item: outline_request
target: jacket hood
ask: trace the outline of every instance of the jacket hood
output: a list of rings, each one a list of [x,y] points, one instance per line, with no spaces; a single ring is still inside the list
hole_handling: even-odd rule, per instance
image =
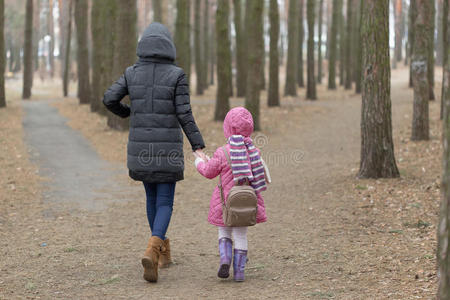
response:
[[[140,58],[160,58],[169,60],[174,61],[176,57],[176,49],[174,44],[170,33],[166,26],[156,22],[154,22],[147,27],[143,33],[141,38],[138,43],[137,50],[137,56]]]
[[[232,135],[241,135],[245,137],[249,137],[253,133],[254,127],[253,119],[251,114],[248,110],[243,107],[237,107],[230,110],[227,114],[224,120],[223,126],[224,134],[227,139]]]

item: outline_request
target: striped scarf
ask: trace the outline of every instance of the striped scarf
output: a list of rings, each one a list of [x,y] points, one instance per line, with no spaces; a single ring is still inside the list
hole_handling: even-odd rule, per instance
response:
[[[230,146],[230,155],[232,172],[235,183],[243,184],[247,178],[253,188],[254,188],[256,192],[260,192],[266,190],[266,183],[264,169],[261,158],[257,149],[253,144],[251,137],[244,137],[241,135],[233,135],[229,137],[228,142]]]

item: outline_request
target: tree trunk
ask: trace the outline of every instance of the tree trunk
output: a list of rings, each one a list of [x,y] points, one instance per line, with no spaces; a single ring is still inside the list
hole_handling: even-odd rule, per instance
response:
[[[35,31],[33,35],[33,53],[34,67],[34,71],[37,71],[39,68],[39,51],[40,23],[40,0],[34,0],[33,7],[34,7],[33,14],[34,14],[33,19],[33,27]]]
[[[162,0],[152,0],[153,16],[153,22],[156,22],[163,23],[162,16]]]
[[[75,0],[75,19],[77,38],[77,57],[78,91],[78,95],[80,104],[85,104],[90,103],[90,83],[89,76],[90,72],[89,63],[88,36],[88,20],[86,17],[88,14],[88,0]]]
[[[450,34],[449,21],[450,18],[449,13],[450,13],[449,6],[449,0],[443,0],[442,19],[442,34],[443,54],[442,58],[443,72],[442,88],[441,95],[441,100],[440,119],[443,120],[445,94],[448,89],[448,84],[450,81],[449,73],[445,73],[448,68],[449,60],[450,56],[448,54],[450,49],[449,45],[450,41],[449,34]]]
[[[416,0],[410,0],[409,12],[408,21],[409,23],[408,36],[409,52],[410,60],[412,60],[412,56],[414,48],[415,32],[415,27],[414,25],[416,17],[417,12],[416,7]],[[413,87],[412,65],[412,63],[410,63],[409,76],[409,87]]]
[[[47,28],[48,34],[50,37],[49,45],[48,60],[50,68],[50,77],[53,78],[54,76],[54,52],[55,38],[54,31],[53,12],[54,5],[53,4],[53,0],[48,0],[49,9],[47,17]]]
[[[208,75],[209,67],[208,69],[210,53],[209,40],[210,39],[209,32],[209,28],[210,24],[209,23],[210,19],[209,14],[209,0],[204,0],[203,7],[204,7],[203,20],[202,38],[203,40],[203,65],[202,63],[203,69],[203,82],[202,82],[204,89],[207,89],[209,84],[208,79]]]
[[[186,0],[177,0],[177,12],[176,23],[175,36],[174,38],[177,51],[177,55],[176,62],[178,66],[182,68],[187,76],[188,85],[190,81],[191,61],[190,38],[190,1]]]
[[[428,19],[427,26],[429,27],[428,32],[429,33],[428,37],[430,41],[428,43],[428,53],[427,62],[428,66],[427,70],[427,74],[429,86],[429,100],[435,100],[434,89],[434,48],[435,42],[434,44],[435,24],[435,0],[429,0],[431,9],[430,15],[430,19]]]
[[[352,43],[353,45],[352,37],[353,23],[352,25],[353,19],[353,0],[347,0],[347,22],[346,35],[345,58],[345,89],[351,89],[352,87],[353,72],[352,71],[352,62],[351,60],[354,53],[352,53]]]
[[[289,3],[288,30],[288,49],[287,54],[286,75],[285,90],[284,92],[285,96],[296,96],[297,94],[296,86],[297,82],[297,78],[298,54],[297,55],[298,47],[298,34],[297,36],[298,22],[297,17],[298,1],[292,0]]]
[[[347,33],[345,31],[345,17],[343,13],[343,7],[342,7],[339,13],[339,66],[339,82],[341,86],[343,86],[345,82],[345,63],[346,53],[345,55],[346,47],[345,49],[346,43],[346,37]],[[349,0],[347,0],[348,3]]]
[[[105,91],[112,83],[116,78],[111,77],[113,73],[114,53],[114,30],[109,30],[116,27],[115,19],[117,14],[116,1],[114,0],[106,0],[102,1],[94,1],[92,11],[92,20],[93,52],[93,78],[92,83],[93,99],[91,103],[91,110],[106,115],[107,111],[101,101]]]
[[[261,57],[261,61],[259,75],[259,80],[260,90],[264,90],[266,86],[265,79],[265,69],[266,61],[265,63],[266,58],[264,36],[264,5],[265,0],[262,0],[263,4],[262,5],[262,13],[261,11],[262,17],[262,21],[260,24],[261,28],[257,31],[260,32],[260,37],[259,35],[260,40],[259,42],[261,49],[260,53]]]
[[[443,41],[443,1],[445,0],[438,0],[437,19],[437,30],[436,51],[436,65],[443,66],[443,46],[444,48]]]
[[[329,61],[328,70],[328,90],[332,90],[336,89],[336,66],[337,48],[337,44],[339,17],[339,13],[341,9],[342,0],[333,0],[333,4],[332,21],[330,37]]]
[[[396,165],[392,135],[390,84],[389,34],[389,0],[366,0],[364,3],[362,31],[363,61],[364,74],[363,79],[362,102],[361,137],[361,157],[360,168],[358,176],[362,178],[391,178],[400,176]]]
[[[356,30],[357,34],[357,47],[356,58],[355,79],[355,91],[357,94],[361,93],[361,83],[363,74],[362,73],[362,51],[361,40],[362,42],[361,35],[361,29],[363,20],[362,19],[364,8],[364,0],[360,0],[359,8],[360,12],[358,18],[358,25]]]
[[[216,100],[214,120],[219,121],[223,121],[230,107],[229,103],[231,75],[229,67],[231,63],[231,53],[229,35],[229,0],[218,0],[218,4],[216,14],[216,35],[217,45],[216,49],[217,53],[217,75],[218,84]]]
[[[66,27],[65,42],[66,43],[64,47],[65,53],[64,52],[63,85],[63,93],[64,97],[68,96],[69,81],[70,65],[71,38],[72,26],[72,0],[68,0],[68,7],[67,24],[64,26]]]
[[[270,0],[269,16],[270,20],[270,51],[269,58],[270,56],[269,69],[269,77],[268,100],[268,106],[279,106],[279,60],[278,45],[280,26],[279,9],[277,0]]]
[[[248,48],[253,50],[249,51],[248,62],[247,91],[245,102],[245,106],[251,113],[253,117],[255,131],[260,130],[260,91],[261,83],[256,80],[260,74],[260,67],[262,63],[263,40],[263,10],[264,0],[253,0],[250,5],[250,12],[247,32],[254,33],[248,36]]]
[[[236,45],[236,72],[236,80],[237,96],[241,97],[245,96],[246,80],[246,73],[247,65],[245,59],[245,51],[246,51],[243,39],[244,39],[244,36],[242,22],[242,14],[241,12],[242,4],[241,0],[233,0],[234,16],[234,23],[236,35],[235,41]]]
[[[442,195],[438,233],[438,249],[437,253],[439,286],[437,298],[441,300],[450,299],[450,253],[449,249],[450,227],[450,150],[449,146],[450,142],[450,73],[449,52],[450,48],[444,44],[445,52],[443,52],[444,70],[443,96],[444,102],[443,142],[444,151],[443,156],[443,172],[441,189]],[[443,30],[443,34],[446,34],[446,42],[450,41],[450,31],[448,27],[449,1],[444,0],[443,11],[445,15],[442,17],[448,21],[443,21],[443,26],[447,26]]]
[[[414,45],[411,64],[412,68],[414,95],[413,117],[412,128],[412,140],[429,140],[429,107],[428,109],[429,91],[430,85],[428,81],[428,75],[429,43],[431,42],[429,29],[430,31],[431,28],[428,23],[433,13],[432,3],[428,0],[415,0],[416,9],[416,16],[414,26],[415,34]]]
[[[136,61],[137,33],[137,4],[135,0],[116,0],[117,14],[115,27],[114,48],[114,60],[112,74],[112,79],[116,80],[124,73],[126,68],[131,65]],[[108,115],[107,123],[109,127],[118,130],[127,130],[129,127],[129,122],[128,118],[121,118],[108,111],[107,117]],[[128,95],[123,101],[130,103],[129,102]]]
[[[4,28],[4,0],[0,0],[0,108],[5,107],[6,107],[5,88],[5,82],[4,78],[5,70],[5,49]]]
[[[300,0],[298,10],[298,44],[298,49],[297,47],[298,55],[297,62],[298,66],[297,71],[297,83],[299,87],[304,87],[304,76],[303,49],[303,45],[305,33],[304,26],[304,0]]]
[[[33,47],[32,49],[33,31],[32,27],[33,23],[33,0],[27,0],[26,3],[25,28],[24,36],[25,36],[24,46],[23,63],[24,67],[23,74],[23,90],[22,99],[29,99],[31,96],[31,92],[33,77]]]
[[[212,41],[210,48],[210,85],[214,85],[215,80],[214,79],[215,75],[216,57],[216,50],[217,46],[216,37],[216,32],[215,28],[216,28],[215,18],[211,18],[211,28],[214,28],[214,30],[211,30],[210,36],[210,40]]]
[[[322,25],[323,19],[323,0],[320,0],[319,4],[318,25],[318,68],[317,81],[320,85],[322,81],[322,29],[323,23]]]
[[[314,31],[315,9],[315,5],[314,0],[307,0],[307,12],[308,34],[307,61],[307,85],[306,98],[310,100],[316,100],[317,98],[316,93],[315,72],[314,68],[315,64],[314,59]]]
[[[394,4],[395,28],[395,47],[394,52],[393,67],[396,66],[396,63],[402,60],[402,32],[401,28],[402,24],[402,0],[395,0]]]
[[[196,91],[197,95],[202,95],[204,90],[203,83],[203,68],[202,61],[203,61],[201,37],[201,20],[200,16],[201,12],[200,13],[201,7],[201,0],[195,0],[194,5],[194,41],[195,59],[196,81]]]

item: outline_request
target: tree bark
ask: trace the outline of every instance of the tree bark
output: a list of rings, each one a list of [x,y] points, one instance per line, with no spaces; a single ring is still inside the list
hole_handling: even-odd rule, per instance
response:
[[[250,5],[250,12],[247,32],[254,33],[248,36],[248,47],[253,51],[249,51],[248,62],[247,91],[245,102],[245,106],[251,113],[253,117],[255,131],[260,130],[260,93],[261,83],[256,80],[260,74],[260,67],[262,63],[263,39],[262,40],[263,32],[263,7],[264,3],[263,0],[253,0]]]
[[[416,17],[417,12],[416,9],[416,0],[410,0],[409,12],[408,21],[409,28],[408,29],[408,35],[409,53],[410,59],[412,62],[412,57],[414,48],[415,32],[415,27],[414,25]],[[413,86],[412,63],[413,62],[410,63],[409,74],[409,87],[413,87]]]
[[[434,49],[435,41],[434,43],[435,25],[435,0],[430,0],[430,6],[431,10],[427,25],[429,27],[428,32],[428,36],[429,40],[428,45],[428,53],[427,62],[428,66],[427,70],[427,74],[429,86],[429,100],[435,100],[434,89]]]
[[[358,176],[362,178],[391,178],[400,176],[395,161],[392,133],[390,87],[389,30],[389,0],[366,0],[364,3],[362,31],[363,61],[364,74],[363,78],[362,101],[361,138],[361,157],[360,168]]]
[[[208,79],[209,65],[210,55],[209,38],[210,40],[209,31],[210,22],[209,11],[209,0],[204,0],[203,6],[204,10],[203,17],[203,27],[202,31],[203,49],[203,65],[202,63],[203,69],[203,82],[202,82],[204,89],[207,89],[209,84]]]
[[[288,45],[286,71],[286,75],[285,90],[284,92],[285,96],[296,96],[297,94],[296,86],[297,82],[297,75],[298,57],[297,53],[298,49],[298,34],[297,36],[298,22],[297,17],[298,1],[293,0],[289,2],[288,30]]]
[[[202,61],[203,61],[201,37],[201,20],[200,16],[201,4],[201,0],[195,0],[194,5],[194,41],[195,59],[196,81],[196,91],[197,95],[202,95],[204,90],[203,81],[203,68]]]
[[[445,0],[438,0],[437,7],[438,5],[437,14],[437,29],[436,50],[436,62],[435,60],[436,65],[443,66],[443,47],[444,49],[443,40],[444,40],[443,35],[443,1]]]
[[[431,39],[429,30],[431,29],[428,23],[433,13],[432,2],[428,0],[415,0],[417,12],[414,25],[415,34],[414,45],[411,64],[413,77],[414,99],[413,113],[412,132],[411,140],[429,140],[429,109],[428,105],[430,85],[428,81],[429,53]]]
[[[351,59],[354,54],[352,51],[352,43],[353,45],[352,37],[353,23],[352,25],[353,19],[353,0],[347,0],[347,22],[346,35],[345,58],[345,89],[351,89],[352,87],[353,72],[352,71],[352,63]]]
[[[342,0],[333,0],[333,4],[332,21],[330,39],[329,59],[328,74],[328,90],[332,90],[336,89],[336,68],[337,46],[337,41],[339,17],[339,13],[341,9]]]
[[[6,59],[5,53],[5,49],[4,28],[4,15],[5,17],[4,8],[4,0],[0,0],[0,108],[5,107],[6,107],[5,88],[5,82],[4,78],[5,68],[5,57]]]
[[[394,54],[393,65],[394,69],[396,67],[396,63],[402,60],[402,28],[402,0],[395,0],[394,4],[395,28],[395,45]]]
[[[175,35],[174,39],[177,51],[177,56],[176,60],[177,65],[183,69],[187,77],[188,84],[190,83],[191,59],[190,34],[190,1],[186,0],[177,0],[177,11]]]
[[[307,85],[306,98],[310,100],[317,100],[316,91],[315,75],[314,48],[314,35],[315,5],[314,0],[307,0],[307,12],[308,34],[307,61]]]
[[[229,67],[231,63],[231,53],[229,35],[229,0],[218,0],[218,5],[216,13],[216,35],[217,45],[216,49],[217,53],[217,75],[218,84],[216,100],[214,120],[219,121],[223,121],[230,107],[229,103],[231,75]]]
[[[23,73],[23,88],[22,99],[29,99],[31,96],[31,92],[33,77],[33,47],[32,49],[33,31],[32,27],[33,23],[33,0],[27,0],[26,3],[25,28],[24,36],[25,36],[24,48],[23,61],[24,68]]]
[[[51,78],[55,77],[54,76],[54,52],[55,38],[54,31],[53,10],[54,6],[53,4],[53,0],[48,0],[49,8],[48,14],[47,17],[47,27],[48,35],[50,36],[49,47],[48,58],[50,69],[49,73]]]
[[[215,18],[212,18],[210,24],[212,29],[210,35],[210,39],[212,42],[210,45],[210,85],[214,85],[215,80],[214,79],[215,75],[216,57],[216,50],[217,46],[216,37],[216,29],[215,31],[216,25]]]
[[[33,35],[33,53],[34,67],[34,71],[37,71],[39,68],[39,49],[40,21],[40,0],[34,0],[33,7],[33,15],[34,13],[33,20],[33,28],[35,28],[35,31]]]
[[[136,61],[137,33],[137,4],[135,0],[116,0],[117,14],[115,27],[114,48],[114,60],[112,74],[112,79],[116,80],[124,73],[126,68],[131,65]],[[118,130],[128,130],[129,126],[129,120],[126,118],[121,118],[108,111],[108,118],[107,123],[109,127]],[[123,101],[130,103],[129,102],[128,95]]]
[[[63,81],[63,93],[64,97],[67,97],[68,95],[69,80],[70,66],[71,56],[70,58],[71,44],[72,22],[72,0],[68,0],[67,3],[68,3],[68,7],[67,24],[64,26],[66,27],[65,42],[66,43],[64,47],[65,52],[64,56]]]
[[[241,0],[233,0],[234,16],[234,23],[236,35],[235,41],[236,45],[236,80],[237,96],[241,97],[245,96],[246,80],[246,72],[247,66],[245,60],[245,51],[246,51],[243,39],[244,39],[244,36],[242,22],[242,14],[241,12],[242,4]]]
[[[444,111],[443,134],[443,146],[444,150],[443,157],[443,165],[442,188],[441,186],[442,195],[439,224],[437,237],[438,241],[438,249],[437,253],[439,286],[437,298],[441,300],[450,299],[450,253],[449,249],[450,227],[450,150],[449,146],[450,142],[450,65],[449,61],[450,49],[447,44],[444,53],[443,51],[444,71],[443,93]],[[442,17],[448,21],[443,21],[443,26],[447,26],[443,30],[443,34],[446,34],[446,41],[450,41],[450,31],[448,27],[449,1],[444,0],[443,11],[445,15]]]
[[[77,38],[77,57],[78,91],[78,95],[80,104],[86,104],[91,102],[90,86],[90,82],[89,78],[90,74],[89,60],[88,39],[88,20],[86,17],[88,14],[88,0],[75,0],[75,19]]]
[[[270,59],[269,66],[269,77],[268,100],[268,107],[276,106],[280,106],[279,99],[279,58],[278,45],[280,26],[279,9],[277,0],[270,0],[269,16],[270,22],[270,51],[269,55]]]
[[[152,0],[153,16],[153,22],[156,22],[163,23],[162,16],[162,0]]]
[[[318,25],[318,67],[317,82],[320,84],[322,81],[322,40],[323,12],[323,0],[320,0],[319,4]]]
[[[304,87],[304,69],[303,56],[304,58],[303,51],[303,43],[305,38],[304,21],[304,0],[300,0],[298,6],[298,45],[297,52],[298,50],[297,66],[298,64],[297,71],[297,83],[299,87]],[[291,0],[294,1],[296,0]]]
[[[346,47],[346,37],[347,33],[345,31],[345,17],[343,11],[343,7],[342,7],[339,13],[339,66],[339,83],[342,87],[343,86],[345,82],[345,63],[346,53],[345,55]],[[347,0],[348,3],[349,0]]]

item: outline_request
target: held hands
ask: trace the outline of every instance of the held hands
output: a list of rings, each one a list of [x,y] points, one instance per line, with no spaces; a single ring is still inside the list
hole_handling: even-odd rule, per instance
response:
[[[206,162],[209,160],[209,157],[204,153],[202,149],[198,149],[194,152],[193,153],[196,158],[200,158]]]

